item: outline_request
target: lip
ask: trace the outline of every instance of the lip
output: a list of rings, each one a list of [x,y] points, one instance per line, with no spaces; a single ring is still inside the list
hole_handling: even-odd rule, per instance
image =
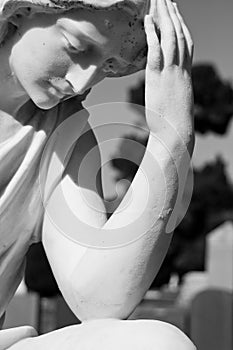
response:
[[[51,85],[48,89],[48,91],[51,95],[56,97],[59,98],[63,98],[64,96],[61,92],[52,86]]]
[[[71,98],[73,96],[71,95],[67,95],[65,96],[64,96],[60,99],[61,101],[62,102],[67,100]]]
[[[50,80],[50,85],[53,90],[54,88],[55,93],[60,97],[65,97],[70,96],[75,94],[72,88],[68,82],[64,82],[63,84],[63,88],[51,81]]]

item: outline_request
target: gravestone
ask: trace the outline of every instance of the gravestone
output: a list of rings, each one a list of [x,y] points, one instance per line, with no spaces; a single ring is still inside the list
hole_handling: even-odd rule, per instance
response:
[[[233,350],[233,292],[217,289],[208,289],[201,292],[192,300],[190,311],[190,332],[189,336],[196,346],[198,350]]]
[[[232,222],[226,222],[211,233],[207,236],[206,253],[206,267],[208,275],[209,281],[209,286],[215,288],[226,289],[233,292],[233,226]]]
[[[3,329],[27,325],[29,325],[33,327],[38,328],[38,318],[39,300],[38,296],[34,293],[25,293],[23,294],[16,294],[8,306],[6,311],[6,315],[3,327]]]

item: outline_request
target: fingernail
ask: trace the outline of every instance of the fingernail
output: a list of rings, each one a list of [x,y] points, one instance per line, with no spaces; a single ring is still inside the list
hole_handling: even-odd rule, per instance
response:
[[[145,14],[144,21],[148,21],[151,15],[149,14],[147,14],[146,16]]]

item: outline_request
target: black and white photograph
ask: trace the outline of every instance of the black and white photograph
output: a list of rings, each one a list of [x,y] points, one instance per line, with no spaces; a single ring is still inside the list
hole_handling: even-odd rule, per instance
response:
[[[233,350],[233,0],[0,0],[0,350]]]

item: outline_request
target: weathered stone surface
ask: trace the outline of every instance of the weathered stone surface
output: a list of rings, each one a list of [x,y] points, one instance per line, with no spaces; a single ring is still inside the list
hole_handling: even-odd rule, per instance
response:
[[[52,332],[42,336],[24,340],[13,346],[8,350],[39,350],[43,348],[45,350],[92,350],[94,348],[98,350],[171,350],[195,350],[196,348],[193,343],[189,340],[187,336],[174,326],[164,322],[148,320],[130,321],[123,321],[112,319],[102,319],[104,320],[89,321],[82,324],[68,327]]]
[[[126,47],[136,54],[135,60],[125,69],[117,74],[112,74],[112,76],[122,76],[130,74],[145,68],[147,51],[145,37],[141,35],[144,31],[143,21],[144,17],[148,10],[149,1],[139,0],[0,0],[0,43],[3,41],[9,29],[7,24],[14,21],[15,16],[31,16],[35,13],[47,13],[62,12],[78,8],[85,8],[94,11],[102,10],[106,11],[113,10],[122,11],[122,13],[127,13],[129,16],[128,30],[122,43],[122,48]],[[139,22],[142,30],[138,30],[138,24]]]

